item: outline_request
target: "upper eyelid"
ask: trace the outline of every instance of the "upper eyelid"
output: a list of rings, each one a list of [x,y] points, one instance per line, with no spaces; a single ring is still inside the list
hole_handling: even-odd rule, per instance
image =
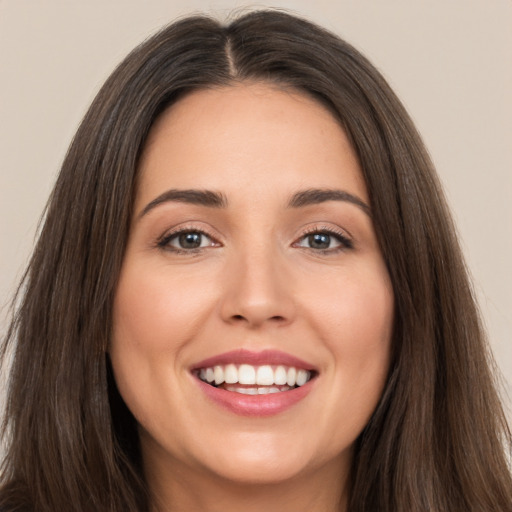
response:
[[[347,230],[337,226],[327,226],[324,224],[315,224],[307,227],[298,238],[296,238],[292,245],[296,245],[305,238],[316,233],[325,233],[338,239],[342,249],[353,249],[355,246],[355,242],[353,237]],[[341,248],[332,248],[323,250],[325,252],[333,252]],[[315,252],[322,252],[322,249],[314,249]]]
[[[183,226],[181,227],[175,228],[165,231],[156,241],[156,245],[159,247],[164,247],[168,245],[171,240],[183,233],[191,232],[195,232],[205,236],[211,240],[215,245],[222,245],[222,242],[219,241],[219,237],[217,237],[204,228],[200,228],[192,226]],[[184,249],[184,251],[193,251],[190,249]]]
[[[307,226],[306,227],[300,236],[306,236],[315,233],[324,232],[336,235],[342,236],[353,241],[355,237],[346,229],[336,225],[327,225],[324,223],[314,223]]]
[[[172,236],[186,232],[195,232],[203,234],[213,239],[219,240],[220,236],[213,233],[213,229],[206,228],[202,226],[200,227],[193,225],[183,224],[185,225],[179,225],[175,227],[165,230],[160,238],[164,238]]]

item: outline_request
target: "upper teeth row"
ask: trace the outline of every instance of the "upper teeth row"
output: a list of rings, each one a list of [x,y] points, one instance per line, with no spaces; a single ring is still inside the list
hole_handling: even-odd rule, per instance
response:
[[[276,385],[301,386],[307,382],[311,377],[311,372],[303,369],[297,369],[294,367],[279,366],[273,367],[269,365],[255,366],[244,364],[237,367],[234,363],[223,366],[217,366],[200,369],[199,376],[201,380],[218,385],[223,383],[232,384],[236,383],[250,385]]]

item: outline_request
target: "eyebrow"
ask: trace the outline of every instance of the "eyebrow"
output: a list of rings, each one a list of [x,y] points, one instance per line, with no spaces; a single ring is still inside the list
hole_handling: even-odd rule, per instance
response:
[[[139,218],[145,215],[160,204],[168,202],[180,202],[199,205],[211,208],[225,208],[227,205],[227,198],[221,193],[209,190],[183,189],[170,189],[165,192],[147,204],[140,214]]]
[[[294,194],[290,200],[288,206],[291,208],[298,208],[322,203],[330,201],[339,201],[348,202],[354,204],[371,217],[371,210],[368,204],[356,196],[343,190],[335,189],[308,189]]]
[[[171,189],[166,191],[146,205],[139,215],[139,219],[156,207],[167,202],[180,202],[214,208],[226,208],[229,202],[223,193],[209,190],[187,189]],[[358,207],[368,215],[371,216],[371,209],[366,203],[356,196],[343,190],[335,189],[309,189],[295,193],[288,202],[288,208],[299,208],[331,201],[340,201],[352,203]]]

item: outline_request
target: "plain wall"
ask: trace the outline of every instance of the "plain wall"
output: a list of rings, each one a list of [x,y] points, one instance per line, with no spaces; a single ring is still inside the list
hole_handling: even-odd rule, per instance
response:
[[[287,8],[304,15],[334,31],[362,50],[385,75],[405,104],[421,132],[435,162],[456,220],[496,359],[505,377],[505,387],[512,391],[512,46],[512,0],[390,0],[356,1],[298,0],[251,3],[244,2],[195,0],[184,2],[165,0],[0,0],[0,305],[6,304],[29,257],[39,219],[68,145],[86,108],[113,67],[138,43],[178,16],[204,9],[222,19],[235,8],[271,6]],[[5,309],[0,318],[0,333],[6,329]]]

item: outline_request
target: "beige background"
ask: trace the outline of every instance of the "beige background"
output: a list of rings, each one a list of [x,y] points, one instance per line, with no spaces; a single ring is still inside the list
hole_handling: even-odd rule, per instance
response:
[[[313,0],[298,0],[249,3],[236,1],[106,0],[0,0],[0,305],[5,305],[26,262],[33,243],[39,217],[69,142],[89,103],[108,74],[130,49],[161,26],[180,15],[199,10],[206,10],[223,18],[234,8],[250,5],[283,7],[304,14],[344,37],[365,53],[383,72],[404,102],[421,131],[436,164],[454,213],[496,357],[505,377],[505,387],[512,391],[512,48],[512,0]],[[5,309],[0,318],[0,332],[6,330]]]

